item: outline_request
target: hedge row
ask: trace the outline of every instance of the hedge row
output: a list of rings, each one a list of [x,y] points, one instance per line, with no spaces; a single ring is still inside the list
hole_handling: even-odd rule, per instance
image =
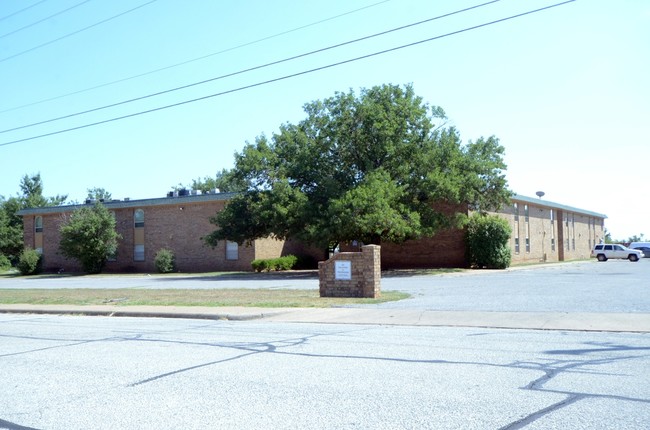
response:
[[[296,264],[298,260],[297,256],[291,255],[286,256],[277,258],[269,259],[258,259],[254,260],[251,264],[253,269],[258,272],[267,271],[276,271],[289,270],[293,268]]]

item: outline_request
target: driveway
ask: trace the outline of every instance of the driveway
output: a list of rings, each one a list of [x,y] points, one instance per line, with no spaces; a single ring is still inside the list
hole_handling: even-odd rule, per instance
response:
[[[591,261],[518,267],[503,271],[470,271],[438,275],[412,275],[408,272],[390,273],[382,277],[382,289],[403,291],[412,295],[410,299],[370,306],[357,305],[353,307],[370,307],[384,309],[399,309],[459,311],[516,312],[579,312],[602,313],[650,313],[650,295],[647,290],[650,277],[650,258],[634,263],[624,260],[612,260],[602,263]],[[303,272],[215,276],[177,275],[59,276],[32,278],[17,277],[0,279],[0,288],[92,288],[203,289],[217,288],[318,289],[317,272]]]

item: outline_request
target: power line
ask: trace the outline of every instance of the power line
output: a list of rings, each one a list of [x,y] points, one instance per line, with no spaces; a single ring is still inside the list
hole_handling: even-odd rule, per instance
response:
[[[165,94],[212,82],[268,67],[306,57],[312,55],[380,36],[451,16],[489,5],[501,0],[491,0],[491,1],[427,19],[370,35],[304,53],[283,59],[245,69],[193,83],[134,98],[115,103],[94,108],[54,118],[3,130],[0,130],[0,134],[36,126],[106,109]]]
[[[29,9],[38,5],[45,2],[47,0],[41,0],[37,2],[20,10],[17,11],[3,17],[0,17],[0,21],[10,18]]]
[[[208,95],[175,103],[104,120],[73,127],[39,135],[12,141],[0,143],[0,147],[51,136],[108,123],[163,110],[236,92],[292,78],[354,62],[365,59],[425,43],[507,21],[560,6],[577,1],[575,0],[567,0],[562,2],[507,17],[455,31],[414,42],[346,60],[315,68],[244,86]]]
[[[4,58],[0,59],[0,63],[17,57],[41,48],[77,34],[105,23],[134,11],[150,4],[158,0],[151,0],[146,3],[140,5],[136,7],[113,16],[88,26],[70,33],[28,49]]]
[[[59,99],[97,89],[138,78],[188,64],[248,46],[272,39],[281,36],[313,26],[345,16],[391,1],[392,0],[384,0],[340,14],[275,34],[228,48],[215,52],[191,59],[135,75],[104,83],[80,90],[25,104],[0,111],[0,114],[27,107]]]
[[[5,34],[0,35],[0,39],[11,35],[23,30],[34,26],[52,18],[62,14],[82,5],[92,0],[85,0],[64,10],[63,10],[37,21]]]

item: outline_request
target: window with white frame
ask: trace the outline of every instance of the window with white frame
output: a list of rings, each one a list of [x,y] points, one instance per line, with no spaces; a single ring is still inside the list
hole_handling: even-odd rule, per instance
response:
[[[239,258],[239,250],[238,248],[239,246],[237,242],[230,241],[226,241],[226,260],[238,260]]]
[[[145,261],[145,248],[144,244],[138,244],[134,245],[134,261]]]
[[[144,211],[141,209],[137,209],[134,214],[134,227],[138,228],[143,227],[144,227]]]

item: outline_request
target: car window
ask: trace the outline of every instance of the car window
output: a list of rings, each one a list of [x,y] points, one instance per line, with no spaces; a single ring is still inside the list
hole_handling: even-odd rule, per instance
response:
[[[605,245],[604,249],[606,250],[610,250],[611,252],[612,248],[612,245]]]
[[[623,247],[619,245],[615,245],[614,248],[615,250],[620,251],[624,250],[624,248]]]
[[[601,244],[597,245],[596,245],[595,249],[597,250],[601,250],[603,249],[603,245]]]

